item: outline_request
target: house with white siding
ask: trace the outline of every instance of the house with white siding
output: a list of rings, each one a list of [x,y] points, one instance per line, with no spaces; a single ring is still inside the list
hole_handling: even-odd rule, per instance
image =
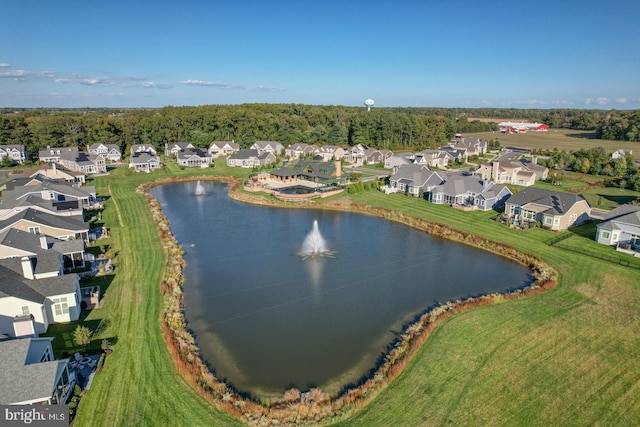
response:
[[[595,240],[599,243],[612,246],[622,246],[640,252],[640,205],[624,204],[612,210],[597,227],[596,236]]]
[[[29,158],[29,156],[25,145],[19,144],[11,144],[7,145],[0,145],[0,163],[9,160],[13,164],[24,164]]]
[[[208,154],[212,156],[213,159],[215,159],[222,155],[230,155],[239,151],[241,146],[233,141],[215,141],[211,142],[208,148]]]
[[[16,319],[25,316],[31,316],[33,320],[33,327],[36,334],[45,333],[49,325],[55,323],[60,323],[78,320],[81,309],[80,304],[81,298],[78,275],[74,274],[61,275],[55,264],[51,263],[48,271],[37,271],[43,261],[42,257],[23,256],[21,257],[6,258],[0,260],[0,335],[17,336],[14,324]]]

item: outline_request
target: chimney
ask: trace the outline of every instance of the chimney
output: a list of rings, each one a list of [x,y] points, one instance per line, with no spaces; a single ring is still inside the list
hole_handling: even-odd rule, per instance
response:
[[[26,257],[22,257],[21,261],[23,273],[24,277],[31,280],[34,280],[34,277],[33,266],[30,258],[25,256]]]
[[[538,160],[538,157],[534,155],[533,157],[532,155],[532,162],[533,164],[537,164]]]
[[[491,179],[495,182],[497,182],[497,180],[499,169],[499,162],[493,162],[492,165],[491,175]]]
[[[52,164],[53,176],[57,176],[57,166],[55,162],[53,163]]]
[[[39,240],[40,238],[40,245],[42,249],[46,250],[50,249],[48,247],[47,239],[45,235],[40,235]]]
[[[342,176],[341,161],[342,160],[335,160],[335,176],[338,177]]]

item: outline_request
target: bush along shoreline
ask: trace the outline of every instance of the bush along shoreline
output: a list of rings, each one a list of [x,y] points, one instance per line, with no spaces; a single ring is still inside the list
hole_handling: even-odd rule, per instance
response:
[[[163,296],[163,307],[160,320],[160,328],[178,373],[184,378],[205,398],[215,403],[219,409],[252,425],[294,425],[311,422],[329,422],[344,418],[363,407],[402,372],[407,364],[438,324],[452,315],[471,308],[497,303],[539,293],[554,287],[557,282],[557,273],[537,257],[523,252],[511,246],[480,236],[457,230],[447,225],[435,223],[384,208],[365,205],[340,203],[317,205],[312,202],[296,205],[300,207],[352,211],[371,215],[406,224],[433,235],[460,242],[495,253],[513,260],[527,267],[532,271],[533,281],[529,286],[505,293],[497,293],[448,302],[426,311],[409,324],[368,376],[352,387],[346,388],[337,396],[329,396],[316,388],[303,392],[296,389],[287,390],[282,397],[268,402],[258,402],[237,391],[213,374],[201,357],[193,335],[189,332],[184,314],[182,293],[184,261],[182,248],[176,240],[159,203],[148,191],[152,187],[169,183],[202,180],[224,182],[231,185],[230,196],[239,201],[263,205],[292,207],[291,203],[281,202],[271,198],[239,192],[242,180],[237,177],[173,177],[142,184],[136,188],[136,192],[144,197],[154,220],[166,257],[159,289]]]

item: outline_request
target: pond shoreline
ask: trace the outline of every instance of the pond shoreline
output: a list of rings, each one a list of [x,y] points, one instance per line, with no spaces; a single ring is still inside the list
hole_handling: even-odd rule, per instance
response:
[[[384,208],[358,204],[342,199],[335,202],[317,203],[313,201],[289,203],[260,195],[246,193],[239,190],[242,185],[242,179],[230,177],[192,176],[167,178],[146,183],[137,187],[136,192],[143,195],[152,214],[166,255],[166,260],[160,286],[164,304],[161,316],[161,328],[165,341],[179,373],[203,395],[229,414],[255,425],[296,424],[301,422],[337,420],[364,406],[403,371],[404,367],[438,324],[451,315],[474,307],[496,303],[538,293],[551,288],[556,284],[556,272],[537,257],[520,251],[508,245],[479,236],[453,229],[447,225],[435,223]],[[408,325],[370,373],[355,384],[345,386],[340,394],[332,398],[316,388],[305,393],[295,390],[288,390],[282,398],[259,403],[238,392],[214,376],[200,356],[193,335],[189,332],[183,310],[182,273],[185,264],[182,255],[182,249],[171,232],[170,226],[157,200],[147,192],[150,188],[168,183],[194,181],[198,180],[224,182],[230,184],[229,196],[235,200],[269,207],[308,208],[355,212],[370,215],[405,224],[433,235],[477,247],[513,260],[527,267],[532,271],[534,280],[529,286],[504,294],[492,294],[449,302],[429,310],[419,315],[416,321]]]

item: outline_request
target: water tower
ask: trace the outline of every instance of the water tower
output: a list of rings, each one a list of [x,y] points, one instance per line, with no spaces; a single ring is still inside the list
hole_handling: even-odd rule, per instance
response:
[[[370,111],[372,106],[375,104],[374,100],[370,98],[369,98],[364,101],[364,105],[367,106],[368,111]]]

